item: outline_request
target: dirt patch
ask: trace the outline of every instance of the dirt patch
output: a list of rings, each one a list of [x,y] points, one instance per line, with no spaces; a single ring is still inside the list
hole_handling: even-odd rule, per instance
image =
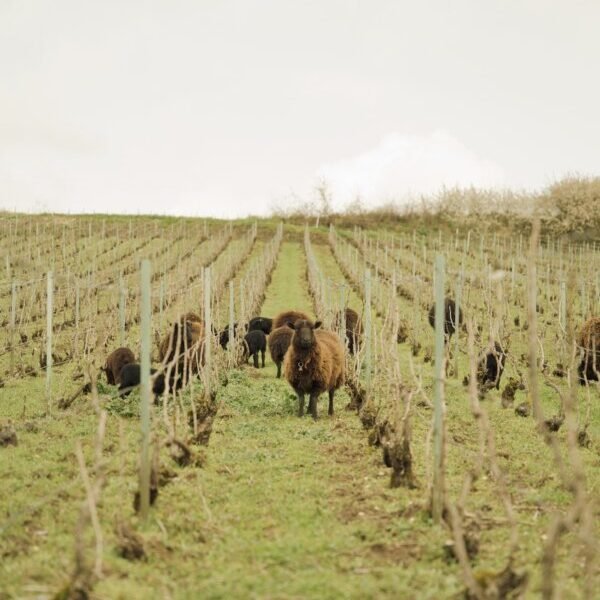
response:
[[[369,559],[377,563],[391,563],[405,566],[421,558],[421,549],[417,544],[411,543],[400,544],[400,543],[393,544],[379,543],[374,543],[366,548]]]
[[[342,523],[347,524],[353,521],[359,520],[380,521],[383,523],[388,523],[392,515],[388,512],[383,510],[379,507],[368,504],[367,498],[359,495],[352,499],[352,503],[346,503],[341,509],[339,513],[339,518]],[[392,516],[399,516],[398,511]]]
[[[322,447],[323,452],[330,455],[332,460],[339,464],[355,464],[360,460],[364,460],[364,449],[357,444],[343,443],[345,444],[333,443],[328,444],[323,444]]]

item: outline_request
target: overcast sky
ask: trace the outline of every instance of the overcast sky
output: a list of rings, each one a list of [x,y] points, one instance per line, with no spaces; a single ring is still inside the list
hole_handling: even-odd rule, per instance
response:
[[[368,205],[392,199],[400,202],[421,192],[432,192],[444,184],[537,188],[568,172],[598,174],[600,163],[600,35],[600,3],[596,0],[440,0],[420,2],[399,0],[262,0],[160,0],[154,1],[0,0],[0,208],[65,212],[131,212],[233,216],[266,213],[274,204],[312,198],[315,184],[321,177],[328,181],[337,207],[360,195]]]

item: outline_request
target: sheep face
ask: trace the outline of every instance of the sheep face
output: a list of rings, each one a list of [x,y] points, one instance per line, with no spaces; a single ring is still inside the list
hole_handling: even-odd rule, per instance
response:
[[[292,344],[299,348],[307,350],[311,348],[315,343],[315,339],[314,330],[319,328],[321,325],[321,321],[317,321],[313,324],[310,320],[299,319],[294,323],[288,321],[288,326],[295,331],[292,340]]]

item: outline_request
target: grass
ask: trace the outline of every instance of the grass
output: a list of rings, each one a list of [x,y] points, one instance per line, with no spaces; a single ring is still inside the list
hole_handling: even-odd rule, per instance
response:
[[[132,599],[156,597],[191,598],[446,598],[459,596],[464,587],[458,564],[447,559],[443,547],[449,531],[433,526],[425,510],[428,457],[426,440],[431,414],[424,406],[416,409],[413,419],[413,454],[419,489],[389,489],[389,471],[382,466],[380,451],[371,447],[356,415],[343,409],[349,400],[343,391],[336,396],[336,416],[327,418],[324,396],[319,404],[320,421],[297,417],[295,396],[286,382],[275,378],[275,367],[269,360],[265,369],[246,367],[228,373],[228,385],[219,391],[221,405],[202,469],[169,465],[177,475],[161,492],[147,525],[138,524],[131,506],[136,485],[139,430],[135,392],[125,403],[115,399],[111,388],[101,388],[102,403],[109,411],[104,455],[108,477],[99,512],[104,535],[104,576],[94,588],[95,597]],[[97,419],[89,402],[82,397],[68,410],[45,417],[44,379],[7,379],[0,397],[0,416],[13,418],[20,445],[0,450],[0,598],[50,597],[66,583],[74,565],[74,532],[84,495],[74,455],[75,440],[80,440],[90,461]],[[533,574],[527,597],[538,597],[541,540],[555,511],[565,507],[570,498],[557,479],[551,457],[530,419],[520,419],[500,407],[498,392],[492,392],[485,402],[496,437],[501,464],[518,515],[520,539],[515,566]],[[461,381],[452,378],[447,385],[447,420],[448,438],[447,483],[450,497],[458,495],[466,469],[475,456],[477,433]],[[290,307],[314,313],[305,278],[306,263],[298,231],[284,242],[261,313],[270,316]],[[492,478],[485,473],[469,498],[468,510],[482,518],[481,549],[474,569],[498,570],[505,565],[508,535]],[[134,563],[117,556],[116,522],[130,520],[143,537],[148,559]],[[577,541],[569,534],[561,545],[561,575],[565,581],[562,598],[579,597],[582,566],[566,559],[576,554]],[[596,496],[600,486],[597,443],[582,452],[591,495]],[[327,245],[313,244],[317,260],[326,275],[340,282],[342,277]],[[70,379],[74,365],[56,367],[55,394],[75,385]],[[431,392],[430,364],[416,364],[423,373],[425,390]],[[403,371],[408,370],[409,348],[406,344],[400,346]],[[543,388],[546,410],[557,404],[550,390]],[[596,440],[600,415],[594,404],[592,437]],[[352,293],[350,305],[360,309],[361,301]],[[467,366],[461,355],[460,368],[463,373]]]
[[[306,260],[301,244],[284,240],[276,268],[273,274],[271,283],[267,291],[266,298],[261,311],[263,315],[274,316],[280,312],[291,308],[313,314],[314,310],[307,292],[306,271]]]

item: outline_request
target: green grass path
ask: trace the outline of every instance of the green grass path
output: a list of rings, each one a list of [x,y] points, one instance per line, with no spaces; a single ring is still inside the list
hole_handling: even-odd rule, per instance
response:
[[[286,381],[275,379],[275,365],[269,360],[265,369],[246,368],[229,373],[229,381],[220,396],[223,403],[208,447],[206,467],[190,471],[165,488],[153,513],[168,534],[155,536],[158,553],[147,564],[121,561],[122,577],[110,577],[100,583],[96,591],[109,597],[144,597],[158,590],[178,598],[385,598],[412,597],[416,585],[423,591],[420,598],[440,598],[461,588],[454,567],[440,569],[441,561],[422,560],[424,549],[414,534],[434,541],[439,560],[444,532],[433,532],[423,518],[397,518],[419,501],[423,491],[389,490],[389,473],[381,464],[380,453],[367,445],[367,437],[355,413],[346,411],[347,394],[337,393],[334,418],[327,417],[325,399],[320,400],[320,421],[296,417],[297,399]],[[313,312],[306,279],[306,262],[301,243],[285,242],[282,247],[261,313],[269,317],[289,307]]]
[[[354,598],[409,597],[416,584],[430,592],[419,597],[437,598],[458,590],[459,582],[452,573],[431,580],[437,566],[415,562],[421,551],[413,536],[415,529],[429,530],[425,522],[413,523],[394,517],[421,493],[389,490],[387,470],[382,467],[379,453],[368,446],[366,435],[356,415],[343,409],[349,400],[344,391],[337,395],[335,417],[327,417],[324,398],[320,404],[320,420],[315,423],[310,417],[298,418],[296,397],[286,381],[275,379],[275,365],[269,361],[264,371],[246,367],[229,374],[229,382],[221,396],[223,402],[209,446],[205,468],[166,487],[156,512],[167,532],[176,532],[175,545],[186,550],[180,560],[169,560],[169,571],[160,565],[132,565],[133,572],[125,579],[104,581],[98,590],[109,595],[117,592],[136,597],[157,589],[166,589],[176,597],[231,598]],[[306,262],[301,243],[285,242],[282,248],[261,314],[272,316],[282,309],[295,308],[313,313],[305,276]],[[413,563],[410,572],[404,566]]]
[[[271,282],[266,292],[265,301],[260,313],[265,316],[274,317],[277,313],[290,309],[302,310],[312,315],[314,310],[308,291],[308,284],[306,278],[306,272],[307,266],[302,244],[290,242],[283,242],[276,267],[273,273]]]

